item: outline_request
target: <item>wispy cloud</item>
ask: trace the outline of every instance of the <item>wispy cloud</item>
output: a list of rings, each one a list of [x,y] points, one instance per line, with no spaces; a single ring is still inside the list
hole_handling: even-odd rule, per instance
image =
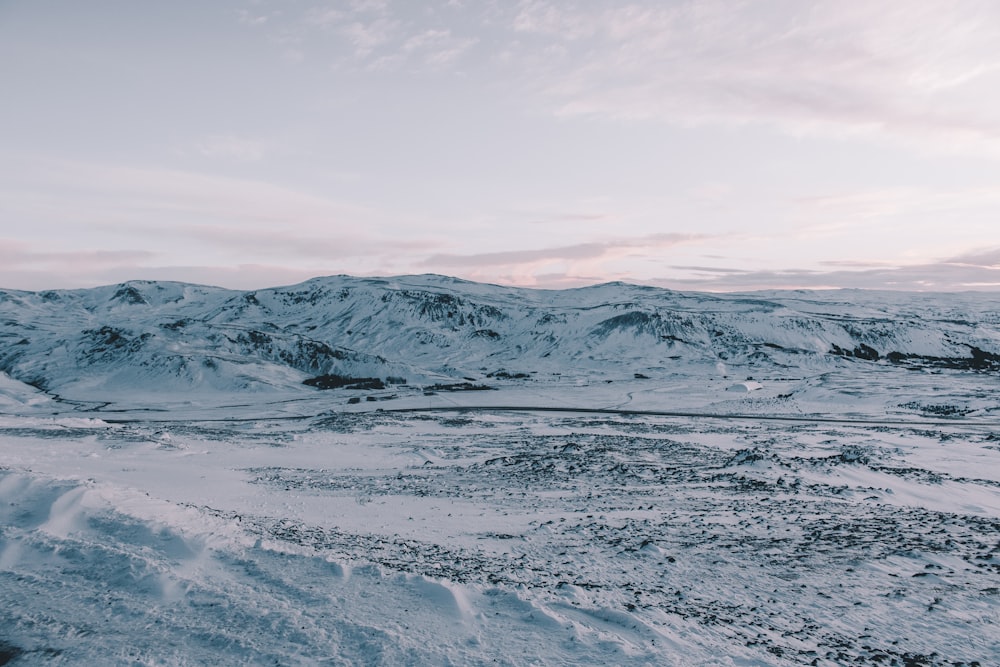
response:
[[[536,50],[521,51],[513,62],[519,67],[530,61],[533,68],[532,88],[549,99],[557,113],[661,120],[692,125],[716,122],[733,124],[766,123],[794,133],[876,133],[941,150],[967,150],[1000,156],[1000,84],[1000,5],[975,1],[893,0],[877,3],[846,3],[828,0],[731,3],[727,0],[697,0],[685,3],[613,4],[524,0],[510,23],[513,31],[538,42]]]
[[[671,268],[687,273],[689,277],[652,279],[650,283],[680,289],[695,289],[713,291],[819,288],[850,288],[950,292],[972,290],[1000,292],[1000,248],[985,248],[942,260],[905,266],[844,263],[846,267],[828,271],[796,269],[765,271],[702,266],[675,266]]]
[[[539,248],[464,254],[438,253],[429,255],[417,264],[418,268],[443,273],[455,273],[467,279],[532,287],[577,286],[620,279],[630,279],[629,274],[617,265],[640,259],[661,262],[672,254],[674,247],[708,241],[715,237],[708,235],[676,233],[662,233],[633,237],[622,237],[605,240]]]
[[[798,197],[795,201],[798,205],[816,210],[849,213],[851,218],[860,221],[883,216],[904,214],[916,211],[933,211],[967,209],[976,206],[994,206],[1000,203],[1000,186],[971,188],[967,187],[947,189],[909,186],[909,187],[876,188],[844,193],[819,196]]]
[[[948,260],[947,263],[954,266],[974,267],[985,268],[993,270],[1000,270],[1000,248],[978,250],[959,255]]]
[[[434,254],[421,263],[428,267],[488,267],[533,264],[567,260],[593,259],[604,255],[607,250],[607,245],[602,243],[586,243],[568,246],[531,250],[520,250],[460,255],[456,254]]]
[[[15,239],[0,245],[0,284],[6,287],[33,284],[64,286],[115,275],[146,275],[153,264],[219,266],[223,276],[227,266],[286,266],[291,272],[308,266],[313,273],[364,272],[394,264],[401,259],[442,247],[427,231],[411,236],[388,224],[385,214],[362,206],[264,182],[177,170],[118,166],[8,155],[0,170],[0,205],[4,218],[21,224]],[[57,199],[44,194],[52,190],[60,193]],[[46,230],[44,236],[30,232],[34,229]]]
[[[0,238],[0,261],[6,270],[20,270],[24,269],[49,270],[56,268],[63,270],[68,267],[90,270],[110,266],[125,264],[135,264],[155,258],[156,253],[144,250],[80,250],[64,251],[40,250],[24,242]]]
[[[454,62],[466,51],[476,43],[478,39],[457,37],[448,29],[428,29],[409,38],[402,44],[402,52],[409,54],[418,54],[422,57],[425,64],[434,67],[443,67]]]
[[[379,71],[420,68],[439,69],[451,66],[480,39],[470,31],[475,25],[465,24],[459,19],[469,11],[455,3],[426,4],[416,11],[413,3],[393,2],[337,2],[317,5],[309,8],[297,19],[292,19],[275,28],[275,39],[293,46],[292,50],[301,58],[305,44],[311,43],[317,51],[333,57],[333,64],[337,69]],[[320,30],[327,39],[318,48],[311,32]]]
[[[340,32],[349,40],[353,47],[355,57],[359,59],[366,58],[379,48],[388,43],[393,39],[398,28],[397,22],[383,17],[379,17],[367,22],[353,21],[340,27]]]
[[[475,66],[480,79],[512,84],[528,105],[540,106],[558,115],[654,120],[683,125],[766,125],[791,134],[862,135],[889,138],[921,150],[967,152],[1000,158],[1000,4],[976,0],[891,0],[875,3],[812,0],[641,2],[523,0],[507,3],[424,2],[417,11],[410,2],[321,3],[271,29],[300,53],[317,29],[342,47],[335,59],[337,67],[386,70]]]
[[[273,261],[281,259],[311,263],[361,259],[385,256],[409,256],[439,247],[440,243],[430,239],[413,239],[387,238],[376,233],[360,233],[337,229],[325,234],[307,234],[294,230],[280,231],[264,228],[251,228],[232,225],[218,225],[196,226],[185,225],[181,226],[166,226],[145,231],[150,236],[181,238],[214,248],[221,257],[244,257],[256,255],[266,256]]]
[[[156,253],[144,250],[96,250],[92,249],[62,250],[43,249],[21,241],[0,238],[0,288],[15,289],[41,289],[91,286],[101,281],[93,279],[107,271],[119,271],[125,274],[134,273],[137,268],[157,257]]]
[[[682,244],[707,239],[705,235],[665,233],[627,239],[619,239],[546,248],[467,254],[435,254],[422,261],[422,266],[433,267],[507,267],[545,264],[566,261],[592,260],[614,256],[629,252],[658,250]]]
[[[253,12],[243,9],[239,9],[236,14],[239,23],[249,26],[263,26],[268,23],[270,17],[266,14]]]
[[[36,189],[43,192],[56,187],[63,192],[61,201],[44,204],[46,217],[95,224],[129,223],[138,229],[166,224],[175,225],[179,215],[185,220],[217,224],[229,223],[243,228],[266,224],[274,232],[291,225],[300,232],[328,228],[332,225],[363,224],[375,215],[368,207],[325,197],[269,182],[175,169],[138,167],[8,155],[5,166],[0,168],[7,187],[0,186],[0,197],[17,198]]]

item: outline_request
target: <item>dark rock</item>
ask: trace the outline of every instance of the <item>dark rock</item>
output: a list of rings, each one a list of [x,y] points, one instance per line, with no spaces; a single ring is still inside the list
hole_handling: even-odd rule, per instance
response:
[[[327,374],[303,380],[303,384],[323,390],[332,389],[377,390],[386,388],[384,384],[379,378],[355,378],[333,374]]]

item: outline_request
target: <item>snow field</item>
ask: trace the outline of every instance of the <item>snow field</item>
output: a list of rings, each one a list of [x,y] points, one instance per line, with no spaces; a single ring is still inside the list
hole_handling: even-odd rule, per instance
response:
[[[1000,662],[1000,483],[995,462],[1000,450],[988,426],[887,426],[486,412],[468,413],[344,413],[299,420],[187,421],[177,412],[170,422],[112,424],[89,418],[4,418],[0,436],[0,649],[28,664],[385,664],[968,665]]]

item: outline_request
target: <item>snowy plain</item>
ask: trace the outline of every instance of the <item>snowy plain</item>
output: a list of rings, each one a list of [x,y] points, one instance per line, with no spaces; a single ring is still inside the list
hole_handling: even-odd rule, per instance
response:
[[[151,284],[54,297],[17,293],[4,302],[9,353],[0,380],[0,664],[555,665],[995,665],[1000,663],[1000,388],[994,368],[961,368],[956,350],[975,348],[990,363],[998,335],[988,321],[993,309],[955,315],[974,300],[907,297],[923,311],[881,295],[855,294],[853,311],[814,295],[756,295],[738,303],[700,302],[719,317],[681,332],[625,285],[595,288],[594,304],[620,306],[583,325],[533,294],[532,323],[550,306],[568,330],[519,333],[499,287],[449,284],[412,278],[455,314],[430,310],[379,328],[370,308],[383,297],[343,305],[356,320],[335,319],[314,300],[297,310],[267,314],[275,323],[326,321],[339,335],[310,334],[332,344],[352,337],[350,351],[321,368],[281,366],[275,329],[225,314],[226,294],[216,294],[205,316],[180,298],[188,323],[157,310]],[[300,384],[309,375],[346,369],[359,376],[409,373],[408,384],[321,391]],[[885,312],[943,313],[941,326],[890,327]],[[80,298],[90,328],[92,335],[65,316],[69,299]],[[490,384],[490,391],[428,389],[457,381]],[[761,387],[744,393],[726,391],[752,375]],[[210,327],[244,327],[226,343]],[[778,312],[791,329],[763,320],[760,312]],[[172,298],[209,290],[166,286]],[[62,317],[39,310],[45,301],[61,302]],[[864,345],[879,346],[879,359],[867,359]],[[164,360],[170,346],[189,361]],[[255,349],[217,351],[233,341]],[[598,306],[575,303],[583,319]],[[210,365],[199,360],[204,349],[218,356]],[[794,337],[806,330],[813,352]],[[561,359],[555,349],[584,351]],[[467,332],[447,320],[469,320]]]

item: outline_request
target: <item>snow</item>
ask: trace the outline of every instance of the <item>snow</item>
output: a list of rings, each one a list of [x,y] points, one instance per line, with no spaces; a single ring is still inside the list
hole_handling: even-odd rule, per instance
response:
[[[108,422],[7,417],[0,428],[1,591],[3,639],[33,661],[141,663],[196,663],[473,664],[801,664],[877,663],[877,657],[932,656],[927,664],[948,664],[945,660],[993,664],[1000,655],[996,557],[1000,491],[992,429],[975,425],[870,427],[851,425],[501,411],[392,413],[370,410],[304,419],[191,420]]]
[[[466,381],[493,386],[515,383],[504,376],[522,374],[535,383],[561,382],[582,385],[630,379],[639,374],[656,384],[677,375],[719,379],[746,370],[764,384],[796,372],[813,376],[884,365],[890,373],[913,366],[940,373],[957,365],[978,363],[1000,367],[999,299],[988,295],[867,294],[848,291],[718,295],[690,294],[619,284],[558,291],[513,289],[430,276],[367,279],[333,276],[283,288],[242,292],[174,283],[137,281],[89,290],[30,292],[0,291],[0,336],[11,343],[0,352],[0,368],[13,378],[86,405],[96,396],[114,403],[129,399],[137,386],[163,396],[228,392],[309,395],[316,390],[301,385],[303,379],[332,372],[353,377],[405,378],[411,387]],[[975,362],[974,349],[986,356]]]
[[[51,398],[39,392],[37,388],[31,386],[13,379],[5,373],[0,372],[0,408],[12,410],[24,411],[32,409],[42,409],[51,405]]]
[[[989,298],[853,293],[776,293],[736,296],[687,295],[618,284],[561,292],[533,292],[418,275],[389,280],[333,278],[248,294],[172,283],[144,283],[54,294],[4,293],[5,331],[17,344],[0,353],[7,375],[0,376],[0,661],[11,664],[664,665],[1000,665],[1000,404],[995,369],[943,367],[937,358],[961,358],[997,339]],[[404,370],[411,382],[378,390],[312,390],[301,379],[333,370],[381,377]],[[851,350],[862,343],[926,357],[899,363],[829,354],[830,343]],[[669,310],[707,336],[687,342],[663,340]],[[301,343],[306,337],[329,347],[338,366],[312,368]],[[466,374],[492,391],[423,391],[432,383],[460,381]],[[142,343],[118,348],[112,336],[79,336],[108,326]],[[476,337],[448,320],[460,315],[499,337]]]
[[[734,383],[727,388],[727,391],[739,393],[749,393],[763,389],[763,385],[758,382],[750,380]]]

